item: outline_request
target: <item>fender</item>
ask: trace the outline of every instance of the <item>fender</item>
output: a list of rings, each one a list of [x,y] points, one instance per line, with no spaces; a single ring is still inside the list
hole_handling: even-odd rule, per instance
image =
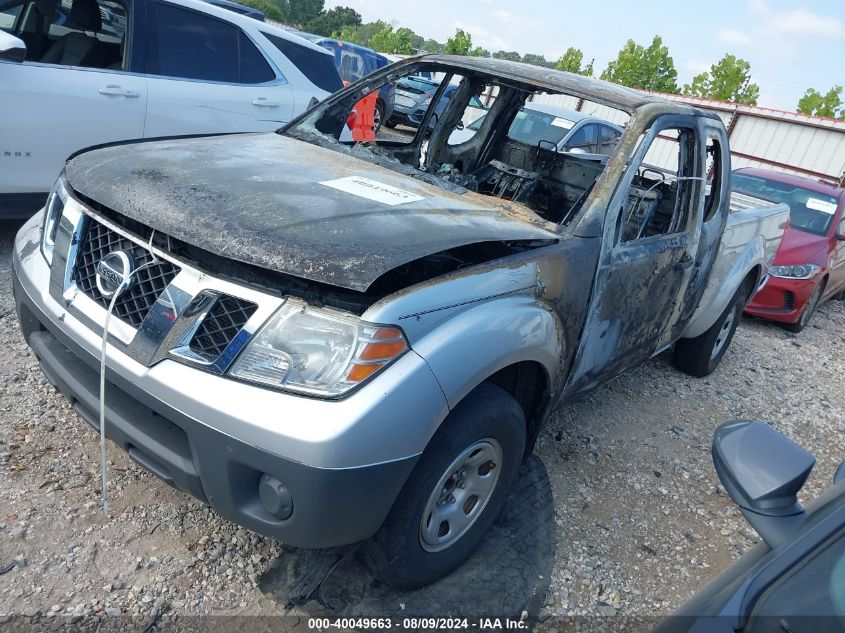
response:
[[[479,384],[502,368],[521,361],[536,361],[545,369],[552,394],[557,394],[562,368],[568,366],[567,340],[565,329],[555,308],[543,298],[545,278],[551,278],[549,271],[553,258],[538,257],[536,252],[527,252],[514,257],[504,266],[500,260],[461,271],[407,288],[374,304],[361,318],[371,322],[397,324],[403,329],[413,350],[427,362],[443,390],[450,409]]]
[[[718,265],[732,261],[730,255],[717,257],[714,269],[711,274],[711,279],[694,315],[682,334],[682,338],[694,338],[706,332],[716,321],[723,312],[750,271],[759,266],[760,271],[765,270],[767,256],[766,239],[761,235],[757,235],[746,244],[739,256],[735,257],[727,270],[722,270]],[[758,272],[754,287],[757,288],[763,277]]]
[[[479,384],[504,367],[523,361],[535,361],[544,367],[553,393],[559,377],[561,361],[565,354],[563,348],[564,335],[561,323],[552,309],[534,296],[516,295],[494,299],[468,307],[414,343],[413,348],[428,364],[442,388],[450,409],[456,405]]]

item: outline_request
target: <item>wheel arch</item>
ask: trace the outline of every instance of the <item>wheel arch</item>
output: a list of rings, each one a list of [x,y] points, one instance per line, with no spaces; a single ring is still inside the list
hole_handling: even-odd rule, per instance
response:
[[[538,437],[549,415],[551,407],[551,379],[544,366],[540,362],[530,360],[513,363],[497,371],[480,384],[491,383],[500,387],[510,394],[515,399],[522,409],[525,416],[526,428],[525,458],[531,453]]]
[[[745,295],[744,299],[745,305],[749,303],[754,295],[759,289],[763,279],[762,265],[757,264],[747,273],[740,287],[745,289]]]

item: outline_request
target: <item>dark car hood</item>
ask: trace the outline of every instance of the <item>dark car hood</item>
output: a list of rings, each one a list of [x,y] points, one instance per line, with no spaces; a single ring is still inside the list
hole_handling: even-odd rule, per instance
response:
[[[801,230],[789,225],[785,231],[774,261],[773,265],[783,265],[812,263],[822,265],[826,264],[828,252],[828,238]]]
[[[464,245],[489,241],[558,239],[536,216],[479,194],[456,194],[351,156],[271,133],[151,142],[108,147],[80,154],[65,166],[69,185],[78,193],[106,207],[189,244],[237,261],[351,290],[364,291],[381,275],[403,264],[434,253]],[[321,183],[347,177],[362,177],[423,199],[392,206],[342,191]]]

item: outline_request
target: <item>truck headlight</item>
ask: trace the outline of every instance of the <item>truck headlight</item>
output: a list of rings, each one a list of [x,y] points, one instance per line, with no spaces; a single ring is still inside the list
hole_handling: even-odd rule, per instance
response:
[[[816,275],[821,270],[820,266],[813,264],[802,264],[800,265],[769,266],[768,271],[771,276],[780,278],[797,279],[809,279]]]
[[[338,397],[369,380],[410,348],[400,328],[366,323],[354,317],[308,307],[296,301],[288,300],[264,326],[237,359],[228,373],[234,378],[275,388],[326,397]]]
[[[63,174],[56,181],[49,195],[45,209],[44,219],[42,227],[41,250],[42,254],[49,265],[51,265],[57,232],[64,207],[68,197],[67,188],[65,184]]]

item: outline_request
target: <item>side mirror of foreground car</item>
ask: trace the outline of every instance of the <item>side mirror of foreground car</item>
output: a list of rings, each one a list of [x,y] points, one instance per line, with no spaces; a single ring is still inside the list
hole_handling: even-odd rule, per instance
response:
[[[26,45],[22,40],[4,31],[0,31],[0,60],[19,62],[23,62],[26,55]]]
[[[843,233],[839,232],[835,234],[835,239],[838,241],[845,241],[845,233]]]
[[[721,425],[714,434],[712,453],[715,468],[721,482],[732,499],[737,504],[748,521],[766,543],[773,548],[783,541],[806,517],[804,509],[798,501],[797,496],[815,464],[815,457],[762,421],[735,420]]]

